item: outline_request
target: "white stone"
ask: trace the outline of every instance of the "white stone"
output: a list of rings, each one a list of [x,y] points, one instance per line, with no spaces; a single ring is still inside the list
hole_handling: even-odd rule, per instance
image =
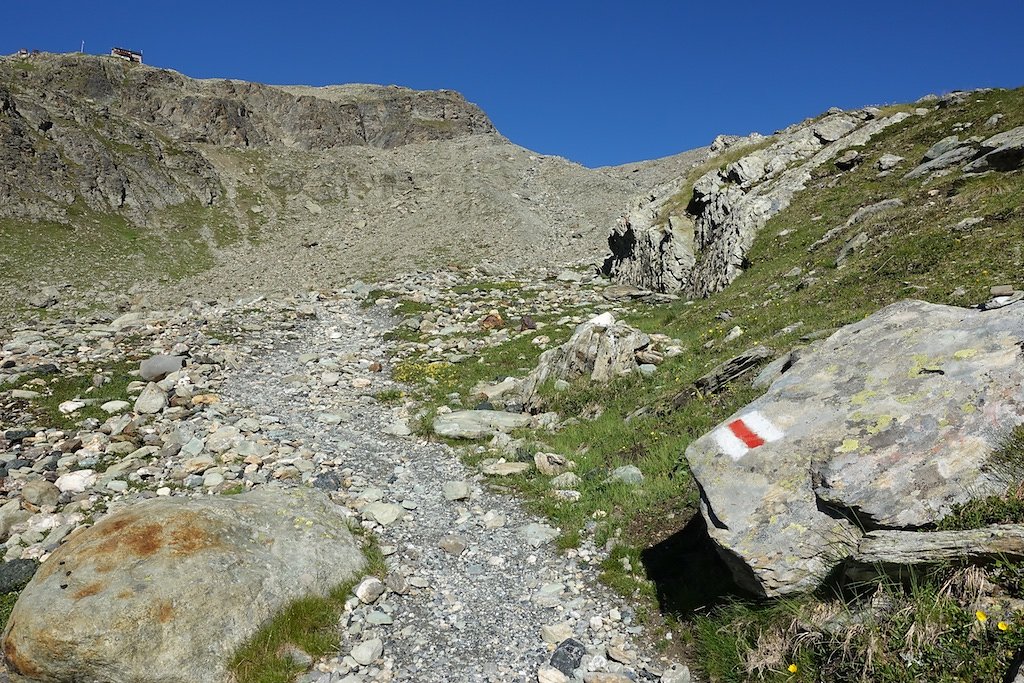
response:
[[[213,488],[222,484],[225,480],[222,473],[215,471],[208,471],[203,478],[203,486],[206,488]]]
[[[466,500],[471,497],[472,489],[470,484],[465,481],[446,481],[443,485],[443,493],[446,499],[450,501]]]
[[[63,475],[56,480],[55,485],[64,493],[81,493],[94,485],[98,476],[92,469],[84,469],[67,473]]]
[[[381,502],[375,502],[367,505],[363,509],[364,514],[383,526],[387,526],[404,516],[405,512],[400,506]]]
[[[167,397],[164,391],[156,384],[151,382],[144,388],[142,392],[136,400],[134,408],[136,413],[143,414],[157,414],[167,406]]]
[[[490,509],[484,514],[482,519],[484,528],[488,530],[492,530],[506,526],[506,516],[503,514]]]
[[[27,400],[38,398],[41,394],[35,391],[19,389],[15,389],[10,392],[11,397],[16,399]]]
[[[383,641],[379,638],[374,638],[360,643],[353,648],[350,653],[353,659],[362,666],[367,666],[371,664],[383,654]]]
[[[570,622],[562,622],[554,624],[541,626],[541,635],[544,642],[556,645],[573,636],[573,630]]]
[[[129,402],[121,400],[113,400],[104,403],[100,406],[103,411],[109,414],[121,413],[128,409],[131,405]]]
[[[403,420],[396,420],[393,424],[386,428],[386,432],[395,436],[408,436],[412,434],[412,431],[408,424]]]
[[[83,401],[77,400],[62,401],[58,406],[58,410],[63,414],[71,414],[82,408],[86,405]]]
[[[219,454],[228,451],[238,443],[241,439],[240,430],[234,426],[221,426],[206,439],[206,448],[212,452]]]
[[[355,595],[365,604],[372,604],[382,595],[385,589],[384,584],[376,577],[366,577],[358,584],[354,590]]]

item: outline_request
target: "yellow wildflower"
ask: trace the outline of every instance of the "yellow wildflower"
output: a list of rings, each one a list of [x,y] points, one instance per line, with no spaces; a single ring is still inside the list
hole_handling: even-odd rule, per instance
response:
[[[1008,631],[1010,627],[1010,625],[1004,621],[1000,621],[999,623],[998,621],[997,628],[1001,631]]]
[[[978,610],[975,614],[976,618],[979,623],[984,624],[988,619],[987,615],[983,610]]]
[[[798,672],[798,668],[797,664],[793,663],[791,663],[788,667],[789,672],[794,674]]]

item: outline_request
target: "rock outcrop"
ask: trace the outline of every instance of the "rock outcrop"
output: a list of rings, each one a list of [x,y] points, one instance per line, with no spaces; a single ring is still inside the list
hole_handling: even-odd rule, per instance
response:
[[[449,438],[476,439],[492,436],[496,433],[507,432],[527,427],[531,424],[531,416],[492,410],[462,410],[438,415],[433,422],[433,429],[437,435]]]
[[[538,394],[539,389],[549,380],[575,381],[581,378],[602,382],[636,371],[640,366],[636,355],[648,348],[651,342],[650,337],[642,332],[620,321],[616,322],[612,314],[605,312],[578,326],[570,339],[564,344],[544,352],[541,356],[537,367],[524,380],[522,388],[522,402],[527,409],[535,410],[541,407],[542,402]]]
[[[4,634],[3,656],[16,680],[64,682],[97,679],[114,683],[222,682],[231,653],[287,602],[310,594],[322,594],[359,573],[365,563],[360,548],[348,530],[345,516],[321,493],[306,489],[263,490],[237,496],[155,499],[115,512],[65,543],[44,562],[17,601]]]
[[[1024,163],[1024,126],[1020,126],[988,138],[981,143],[979,151],[980,156],[964,167],[964,173],[982,173],[988,171],[1000,171],[1004,172],[1019,169]]]
[[[724,288],[746,268],[746,257],[756,235],[770,218],[788,206],[795,194],[804,189],[813,171],[853,147],[862,145],[885,129],[908,118],[907,112],[882,117],[877,109],[868,109],[852,112],[831,112],[823,118],[791,127],[771,138],[756,136],[713,144],[712,153],[750,146],[751,152],[723,168],[714,169],[693,180],[685,175],[639,198],[618,222],[608,239],[611,251],[602,270],[615,281],[661,292],[678,292],[690,297],[705,297]]]
[[[915,529],[937,522],[956,504],[1006,490],[1005,474],[989,457],[1002,435],[1021,422],[1024,409],[1024,370],[1021,342],[1024,337],[1024,306],[1018,304],[984,312],[906,300],[888,307],[862,321],[843,328],[805,352],[771,386],[766,394],[690,445],[685,454],[701,492],[701,507],[709,532],[741,585],[757,594],[775,596],[811,589],[856,549],[864,529]]]

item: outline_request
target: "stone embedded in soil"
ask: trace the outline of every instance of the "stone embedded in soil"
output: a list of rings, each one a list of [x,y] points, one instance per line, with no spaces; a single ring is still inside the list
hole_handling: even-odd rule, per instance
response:
[[[354,593],[363,604],[372,604],[382,595],[385,589],[383,582],[379,579],[375,577],[366,577],[354,588]]]
[[[367,505],[363,509],[364,514],[383,526],[387,526],[404,517],[406,513],[404,509],[400,506],[392,504],[380,502],[375,502]]]
[[[446,481],[443,486],[443,495],[447,500],[452,501],[466,500],[470,498],[472,493],[472,488],[468,481]]]
[[[383,654],[384,644],[380,638],[374,638],[362,642],[355,646],[350,653],[353,659],[361,665],[368,666],[378,659]]]
[[[492,410],[461,410],[445,414],[438,415],[433,422],[433,429],[437,435],[450,438],[477,439],[491,436],[496,433],[510,431],[528,426],[531,421],[531,416]]]
[[[142,414],[157,414],[167,406],[167,395],[157,384],[151,382],[144,388],[142,392],[136,400],[134,408],[135,412]]]

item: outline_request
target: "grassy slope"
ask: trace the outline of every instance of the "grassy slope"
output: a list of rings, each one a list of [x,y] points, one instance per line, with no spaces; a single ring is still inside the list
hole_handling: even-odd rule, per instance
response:
[[[140,280],[158,279],[169,281],[204,271],[214,265],[216,250],[259,235],[259,216],[245,212],[256,192],[248,187],[239,186],[239,203],[249,224],[240,226],[232,215],[231,207],[223,196],[216,206],[206,206],[194,199],[165,209],[147,218],[145,225],[137,225],[124,213],[117,211],[97,211],[88,207],[80,195],[64,209],[65,215],[59,221],[0,218],[0,288],[7,286],[21,292],[27,282],[69,283],[79,288],[116,289]],[[158,152],[148,145],[132,146],[113,140],[110,131],[97,127],[86,127],[73,120],[60,120],[62,126],[105,147],[124,168],[131,168],[140,157],[154,157]],[[27,186],[21,190],[25,195],[35,194],[39,203],[48,204],[52,200]],[[31,131],[40,150],[53,146],[42,134]],[[164,141],[170,154],[174,153],[173,143]],[[74,168],[72,160],[64,159],[65,164]]]
[[[606,565],[605,580],[625,592],[653,598],[657,592],[641,571],[643,551],[681,531],[695,512],[696,493],[681,456],[688,444],[759,393],[741,382],[722,395],[694,401],[680,411],[659,411],[670,397],[716,365],[756,343],[765,343],[780,353],[802,343],[801,338],[855,321],[890,303],[909,297],[947,304],[970,305],[987,300],[990,285],[1019,285],[1024,256],[1024,175],[1020,172],[963,179],[958,171],[936,180],[902,180],[930,145],[954,132],[954,124],[973,123],[961,136],[990,135],[1024,123],[1024,90],[989,92],[890,128],[864,148],[865,163],[841,175],[831,166],[820,168],[804,192],[761,231],[750,255],[752,267],[724,292],[696,303],[636,307],[629,319],[640,328],[681,338],[686,353],[665,363],[652,378],[630,377],[603,387],[579,385],[552,398],[552,407],[569,416],[598,405],[604,410],[599,418],[573,425],[554,435],[536,435],[535,449],[559,451],[575,459],[582,479],[580,502],[564,504],[547,495],[547,478],[535,473],[513,481],[536,509],[549,515],[563,530],[563,545],[573,545],[587,521],[597,519],[597,542],[616,536],[620,541]],[[798,637],[795,614],[805,619],[805,610],[850,609],[849,603],[812,600],[766,607],[743,604],[696,618],[687,613],[675,613],[712,680],[859,680],[861,671],[870,680],[912,681],[926,667],[933,680],[969,680],[973,670],[983,679],[1008,665],[1007,646],[1018,630],[976,632],[978,626],[966,605],[941,590],[935,579],[910,591],[886,586],[902,603],[902,619],[858,631],[845,648],[831,638]],[[483,364],[492,376],[515,374],[538,355],[523,339],[483,353]],[[813,253],[807,248],[860,207],[892,197],[904,200],[904,208],[875,216],[847,230]],[[458,365],[432,393],[435,400],[451,389],[465,391],[481,374],[479,365]],[[636,463],[647,478],[636,490],[604,484],[604,473],[613,466]],[[839,269],[834,260],[846,241],[861,231],[871,239]],[[879,177],[874,162],[885,152],[907,158],[890,176]],[[924,631],[928,633],[908,666],[906,642]],[[961,218],[980,217],[984,221],[966,230],[953,229]],[[767,634],[776,640],[776,659],[763,657]],[[983,124],[994,112],[1005,115],[997,129],[986,129]],[[745,331],[738,339],[724,343],[724,335],[736,324]],[[648,415],[626,420],[640,405],[650,408]],[[971,671],[956,663],[969,660]],[[787,670],[799,660],[796,674]]]

